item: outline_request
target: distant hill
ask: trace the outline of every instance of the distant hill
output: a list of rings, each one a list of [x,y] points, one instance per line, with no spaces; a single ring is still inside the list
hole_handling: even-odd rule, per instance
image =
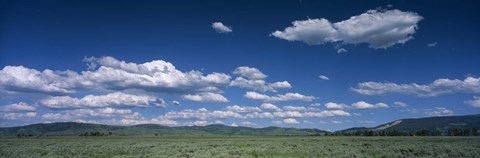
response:
[[[110,132],[114,135],[151,135],[155,134],[164,135],[322,135],[329,132],[323,130],[313,129],[286,128],[276,127],[257,128],[245,127],[235,127],[218,124],[203,126],[188,126],[172,127],[153,124],[144,124],[129,126],[117,126],[96,124],[69,122],[58,122],[56,123],[45,123],[14,127],[0,128],[0,135],[7,136],[13,136],[18,134],[29,135],[62,135],[67,136],[80,135],[86,132],[95,132],[108,133]]]
[[[432,117],[409,119],[402,119],[394,121],[374,127],[358,127],[341,130],[336,132],[352,132],[365,130],[380,131],[394,131],[392,130],[407,132],[412,132],[421,130],[426,129],[432,131],[445,131],[449,128],[469,128],[467,129],[475,128],[480,129],[480,114],[475,115],[455,116]]]

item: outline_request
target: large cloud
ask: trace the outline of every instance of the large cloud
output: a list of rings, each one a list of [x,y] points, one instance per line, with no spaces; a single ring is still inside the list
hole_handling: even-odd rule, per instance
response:
[[[41,100],[40,103],[45,106],[51,108],[98,108],[120,106],[143,107],[147,107],[152,105],[159,107],[165,107],[165,101],[162,99],[154,96],[148,95],[140,95],[128,94],[120,92],[116,92],[103,95],[88,95],[82,98],[74,98],[67,96],[59,96],[51,97]]]
[[[79,89],[91,88],[93,86],[93,82],[82,80],[80,75],[75,72],[71,71],[55,71],[47,69],[41,72],[37,70],[33,69],[26,68],[22,66],[5,66],[0,72],[0,91],[15,92],[26,92],[43,93],[57,95],[62,95],[75,92]]]
[[[316,19],[300,20],[292,22],[293,26],[285,28],[285,31],[274,31],[271,35],[278,38],[290,41],[301,41],[311,45],[317,45],[332,42],[342,42],[346,44],[355,44],[366,43],[372,48],[387,48],[396,44],[402,44],[413,38],[412,36],[416,31],[418,22],[424,18],[413,12],[406,12],[394,9],[385,11],[375,10],[370,10],[365,13],[355,16],[353,16],[346,20],[334,23],[332,23],[326,19]]]
[[[270,96],[263,94],[262,94],[255,92],[250,91],[245,93],[244,97],[255,100],[260,100],[264,102],[272,102],[291,101],[311,101],[315,99],[317,98],[313,96],[307,96],[297,93],[287,93],[282,95]]]
[[[470,105],[474,107],[480,108],[480,97],[476,96],[478,97],[474,97],[474,99],[472,100],[465,101],[465,103]]]
[[[368,82],[358,83],[357,88],[352,88],[353,91],[364,95],[382,95],[388,93],[397,93],[412,94],[416,95],[420,97],[429,97],[436,96],[444,94],[453,93],[472,93],[476,94],[480,93],[480,78],[468,77],[463,80],[453,79],[455,80],[447,79],[438,79],[431,83],[426,85],[422,85],[414,83],[408,84],[400,84],[385,82],[387,83],[377,82]]]
[[[84,71],[80,74],[72,71],[61,71],[45,70],[41,72],[34,69],[29,69],[22,66],[7,66],[0,70],[0,90],[10,92],[25,92],[42,93],[58,95],[63,95],[87,89],[102,88],[110,90],[141,89],[146,91],[170,93],[180,93],[182,94],[218,91],[230,84],[230,76],[223,73],[212,73],[204,75],[202,72],[194,71],[183,72],[176,69],[171,63],[161,60],[156,60],[140,64],[124,62],[111,57],[106,57],[96,58],[92,57],[84,59],[88,64],[91,70]],[[99,68],[95,69],[98,64]]]

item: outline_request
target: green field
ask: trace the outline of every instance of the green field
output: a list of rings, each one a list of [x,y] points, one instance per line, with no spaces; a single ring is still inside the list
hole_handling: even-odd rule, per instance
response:
[[[272,137],[203,137],[131,137],[113,136],[111,137],[53,137],[31,138],[0,138],[0,157],[99,157],[456,157],[480,157],[480,138],[476,137]]]

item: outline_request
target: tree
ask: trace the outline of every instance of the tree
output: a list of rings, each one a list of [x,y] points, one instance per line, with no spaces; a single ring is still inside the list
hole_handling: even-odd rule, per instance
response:
[[[474,136],[478,136],[478,132],[477,128],[472,128],[472,135]]]

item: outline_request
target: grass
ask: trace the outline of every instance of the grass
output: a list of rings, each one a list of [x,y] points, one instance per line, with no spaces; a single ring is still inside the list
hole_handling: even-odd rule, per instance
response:
[[[110,137],[65,137],[19,138],[0,138],[0,157],[106,157],[228,157],[353,157],[406,157],[478,157],[480,153],[480,138],[476,137],[239,137],[218,136],[206,137],[189,137],[185,136],[179,137],[139,137],[114,136]]]

